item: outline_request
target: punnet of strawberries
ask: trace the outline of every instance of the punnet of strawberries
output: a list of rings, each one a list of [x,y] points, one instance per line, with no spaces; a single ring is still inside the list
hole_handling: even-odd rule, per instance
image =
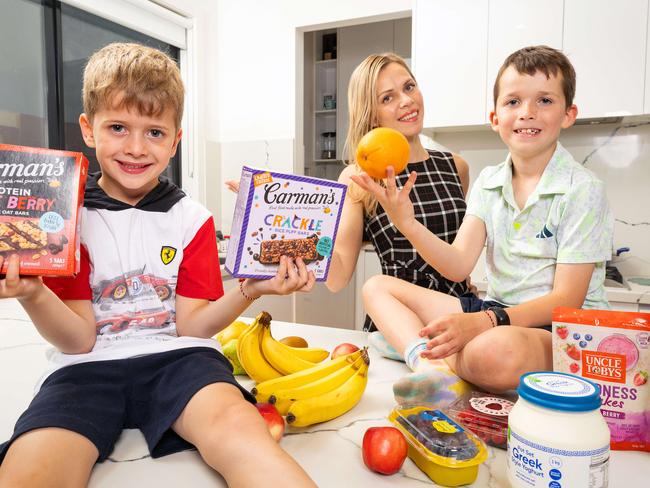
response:
[[[507,449],[507,437],[508,415],[517,398],[517,394],[501,395],[476,391],[472,391],[456,399],[447,409],[447,413],[454,419],[482,439],[486,444],[503,449]]]

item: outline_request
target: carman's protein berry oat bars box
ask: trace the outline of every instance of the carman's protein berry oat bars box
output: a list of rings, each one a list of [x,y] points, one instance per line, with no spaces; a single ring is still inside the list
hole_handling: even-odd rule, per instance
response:
[[[556,308],[553,314],[553,367],[555,371],[571,373],[591,380],[599,385],[601,401],[601,413],[608,424],[611,434],[611,448],[617,450],[631,450],[650,451],[650,384],[647,379],[650,369],[650,313],[629,312]]]
[[[59,276],[73,276],[79,269],[79,249],[78,216],[82,204],[88,166],[88,162],[83,153],[0,144],[0,253],[5,259],[14,253],[20,256],[20,273],[26,275]],[[7,265],[6,259],[0,272],[6,273]]]
[[[225,268],[233,276],[239,278],[272,278],[276,274],[280,256],[301,257],[314,273],[317,281],[326,280],[347,187],[337,182],[309,177],[286,174],[243,166],[240,187],[235,208]]]

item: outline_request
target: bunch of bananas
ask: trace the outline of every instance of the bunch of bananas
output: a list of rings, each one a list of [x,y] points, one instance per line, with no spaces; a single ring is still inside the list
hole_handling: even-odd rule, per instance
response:
[[[259,383],[308,369],[327,358],[330,354],[327,350],[316,348],[302,348],[289,346],[284,344],[272,337],[270,329],[271,317],[269,313],[263,311],[259,314],[251,325],[239,336],[237,346],[237,353],[239,361],[250,378]]]
[[[250,391],[256,396],[257,401],[273,403],[281,415],[286,415],[286,419],[289,424],[300,427],[330,420],[344,414],[355,406],[361,398],[365,390],[369,365],[369,357],[366,348],[358,351],[289,375],[260,383]]]

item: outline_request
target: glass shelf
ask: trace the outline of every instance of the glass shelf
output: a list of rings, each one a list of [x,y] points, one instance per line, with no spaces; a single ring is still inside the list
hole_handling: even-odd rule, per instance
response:
[[[324,109],[320,110],[315,110],[314,113],[316,115],[321,115],[336,114],[337,110],[335,109]]]

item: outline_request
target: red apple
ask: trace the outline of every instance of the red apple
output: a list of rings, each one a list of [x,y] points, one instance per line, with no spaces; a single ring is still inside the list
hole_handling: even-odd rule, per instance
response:
[[[403,434],[396,427],[372,427],[367,430],[364,435],[362,447],[363,459],[366,466],[373,471],[383,474],[390,475],[398,472],[407,456],[408,450],[408,444]]]
[[[282,416],[280,415],[275,406],[269,403],[257,403],[256,406],[261,415],[267,424],[271,435],[278,443],[283,436],[285,428],[285,422]]]
[[[340,356],[347,355],[359,350],[358,346],[348,343],[342,343],[337,346],[332,350],[331,355],[331,359],[334,359]]]

